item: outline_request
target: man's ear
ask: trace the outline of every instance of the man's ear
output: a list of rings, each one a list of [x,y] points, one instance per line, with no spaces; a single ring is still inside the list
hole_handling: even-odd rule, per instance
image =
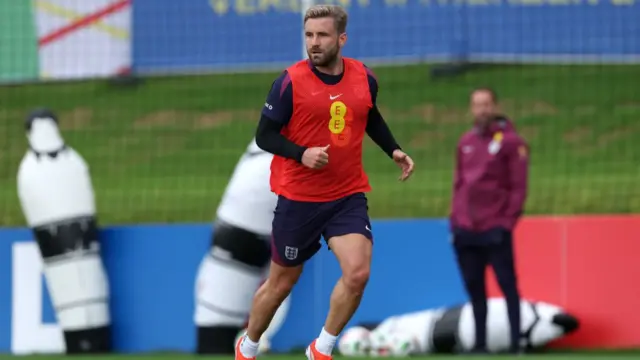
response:
[[[339,43],[341,47],[345,45],[347,41],[347,34],[345,33],[343,33],[339,35]]]

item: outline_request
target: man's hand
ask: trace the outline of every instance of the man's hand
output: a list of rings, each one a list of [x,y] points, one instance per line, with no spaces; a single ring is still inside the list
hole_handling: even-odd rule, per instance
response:
[[[315,147],[309,148],[303,153],[302,160],[302,164],[309,168],[314,169],[320,169],[328,164],[329,158],[327,151],[328,151],[330,145],[323,147]]]
[[[402,170],[402,174],[399,179],[401,181],[405,181],[410,177],[413,172],[414,167],[414,163],[412,159],[408,155],[402,151],[397,149],[393,153],[393,160]]]

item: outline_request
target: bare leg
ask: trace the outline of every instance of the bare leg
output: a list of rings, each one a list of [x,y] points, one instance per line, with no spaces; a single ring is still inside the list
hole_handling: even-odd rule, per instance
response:
[[[258,290],[255,294],[249,319],[247,334],[240,347],[240,351],[245,358],[252,358],[257,355],[258,341],[271,322],[278,308],[290,293],[302,272],[303,266],[301,265],[294,267],[285,267],[272,262],[268,279]]]
[[[351,286],[347,285],[344,276],[339,279],[332,292],[330,300],[330,310],[326,319],[324,329],[331,334],[336,335],[342,331],[357,309],[361,301],[364,289],[360,290],[360,287],[353,284]]]
[[[330,301],[330,309],[321,334],[316,343],[317,351],[329,356],[333,348],[337,335],[342,331],[357,309],[362,298],[369,276],[372,251],[372,242],[361,234],[349,234],[344,236],[334,237],[329,240],[329,245],[339,261],[342,271],[342,276],[338,281],[332,293]]]

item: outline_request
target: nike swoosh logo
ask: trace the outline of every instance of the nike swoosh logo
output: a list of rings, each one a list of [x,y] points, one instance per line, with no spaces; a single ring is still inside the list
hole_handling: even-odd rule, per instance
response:
[[[370,232],[371,231],[368,225],[367,226],[366,224],[365,229]]]
[[[335,96],[330,95],[330,100],[334,100],[338,98],[344,94],[340,94]]]

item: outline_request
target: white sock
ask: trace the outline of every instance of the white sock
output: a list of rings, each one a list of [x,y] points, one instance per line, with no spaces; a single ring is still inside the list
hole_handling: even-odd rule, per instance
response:
[[[330,356],[334,347],[336,342],[337,336],[330,334],[323,328],[315,344],[316,350],[325,355]]]
[[[240,351],[244,357],[248,358],[252,358],[256,357],[258,352],[259,346],[259,342],[255,342],[253,341],[245,334],[242,341],[240,345]]]

